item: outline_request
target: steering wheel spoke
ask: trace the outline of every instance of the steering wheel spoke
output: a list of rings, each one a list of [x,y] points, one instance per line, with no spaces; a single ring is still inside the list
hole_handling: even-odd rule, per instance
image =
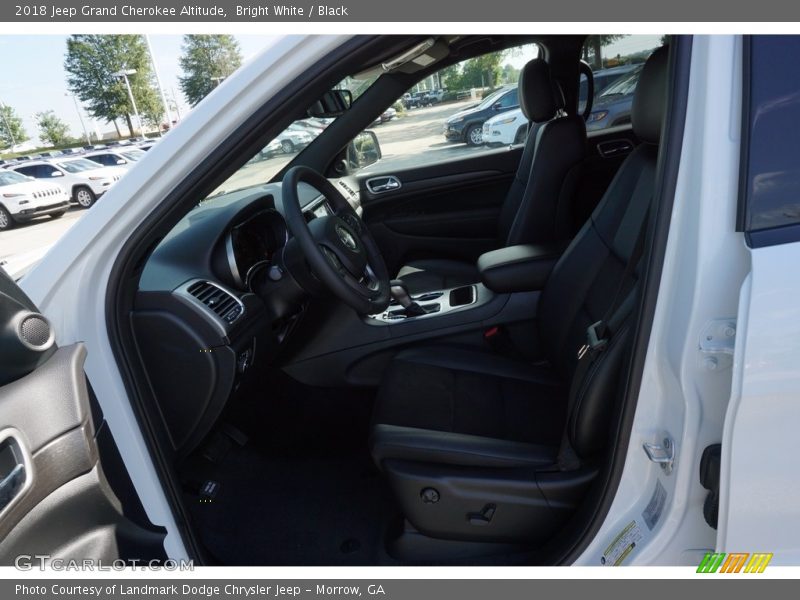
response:
[[[378,248],[369,231],[354,209],[336,188],[322,175],[307,167],[297,166],[288,170],[284,176],[281,196],[277,205],[306,260],[293,264],[307,265],[319,281],[326,285],[333,293],[360,313],[365,315],[381,313],[388,305],[390,300],[388,271]],[[309,184],[323,195],[332,209],[333,214],[315,218],[310,223],[306,220],[299,198],[298,186],[301,182]]]

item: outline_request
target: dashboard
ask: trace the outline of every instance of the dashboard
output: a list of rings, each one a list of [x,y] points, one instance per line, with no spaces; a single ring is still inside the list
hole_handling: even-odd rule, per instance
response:
[[[276,207],[280,200],[281,183],[271,183],[230,193],[205,201],[189,212],[157,246],[144,267],[139,285],[140,292],[161,291],[172,291],[191,278],[207,279],[216,284],[221,284],[241,293],[248,292],[250,280],[257,269],[270,264],[292,236]],[[299,190],[307,221],[332,213],[324,197],[312,187],[302,184]],[[357,183],[340,181],[333,182],[357,212],[361,213]]]
[[[273,209],[265,209],[248,218],[243,222],[232,226],[226,235],[226,252],[231,276],[238,289],[250,290],[252,277],[261,267],[271,265],[276,254],[285,244],[288,239],[288,233],[283,219],[279,213]]]
[[[226,239],[226,250],[231,276],[238,289],[252,291],[251,284],[253,275],[262,269],[271,265],[276,255],[290,238],[283,218],[277,210],[268,208],[229,228]],[[303,209],[307,222],[320,217],[334,214],[325,197],[319,197]]]
[[[202,441],[231,399],[258,380],[257,374],[277,357],[296,323],[304,315],[305,295],[290,276],[271,282],[269,301],[251,289],[253,279],[262,267],[270,270],[292,238],[279,211],[281,183],[271,183],[229,193],[203,201],[186,214],[158,244],[143,267],[131,317],[136,343],[153,391],[154,413],[162,416],[165,434],[176,456],[184,456]],[[332,213],[325,198],[308,185],[297,189],[307,221]],[[356,182],[336,186],[360,214]]]

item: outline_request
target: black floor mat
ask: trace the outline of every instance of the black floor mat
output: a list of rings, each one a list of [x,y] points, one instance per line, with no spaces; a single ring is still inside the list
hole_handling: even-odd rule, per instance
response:
[[[196,529],[205,547],[221,564],[238,566],[253,565],[370,565],[391,563],[383,548],[382,536],[389,521],[398,514],[386,485],[366,455],[328,458],[267,456],[249,446],[233,447],[222,462],[214,464],[199,458],[184,469],[184,477],[199,482],[210,479],[220,483],[218,494],[209,502],[189,498]]]

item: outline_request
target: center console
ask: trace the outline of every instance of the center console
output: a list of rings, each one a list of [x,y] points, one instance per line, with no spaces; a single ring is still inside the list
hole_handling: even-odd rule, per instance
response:
[[[393,301],[382,313],[365,316],[359,315],[342,303],[318,303],[312,306],[318,311],[315,315],[308,312],[293,337],[304,342],[287,355],[283,367],[286,373],[311,385],[330,387],[346,385],[373,386],[378,384],[387,365],[400,349],[423,343],[485,344],[484,333],[494,327],[507,326],[526,327],[535,318],[540,294],[563,248],[559,247],[526,245],[509,247],[486,253],[477,260],[480,281],[472,284],[412,294],[400,279],[390,283]]]
[[[379,322],[395,322],[407,319],[421,319],[445,315],[457,309],[462,309],[475,304],[478,300],[478,289],[476,285],[468,285],[445,290],[426,292],[413,296],[409,295],[404,287],[395,285],[400,282],[392,282],[393,301],[383,313],[371,316],[370,318]]]

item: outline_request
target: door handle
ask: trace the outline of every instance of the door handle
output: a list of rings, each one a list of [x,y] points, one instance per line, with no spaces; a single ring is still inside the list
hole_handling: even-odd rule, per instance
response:
[[[400,180],[394,176],[387,176],[383,177],[376,177],[366,181],[366,188],[373,194],[378,194],[399,189],[402,187]]]
[[[0,482],[0,511],[10,504],[22,488],[25,480],[25,465],[19,462]]]
[[[22,439],[17,431],[12,429],[0,430],[0,515],[30,486],[32,478],[31,463],[28,453],[20,440]]]
[[[602,158],[609,158],[623,154],[627,154],[633,150],[633,145],[630,141],[623,139],[615,140],[597,143],[597,149]]]

